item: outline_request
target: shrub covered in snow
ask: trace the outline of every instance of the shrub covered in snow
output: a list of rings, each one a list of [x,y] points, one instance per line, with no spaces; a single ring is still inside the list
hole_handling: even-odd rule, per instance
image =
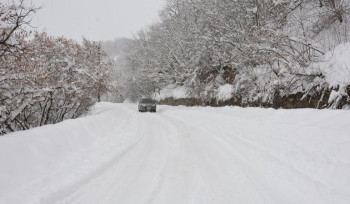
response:
[[[56,123],[66,119],[78,117],[89,109],[89,107],[99,100],[102,94],[111,89],[112,74],[111,63],[106,59],[99,43],[85,40],[81,43],[66,39],[62,37],[58,38],[51,37],[44,33],[35,32],[30,39],[27,38],[28,33],[22,30],[21,25],[28,23],[29,13],[34,12],[32,8],[26,8],[23,4],[22,0],[19,4],[5,5],[0,2],[0,116],[0,134],[6,133],[18,130],[24,130],[33,127]]]

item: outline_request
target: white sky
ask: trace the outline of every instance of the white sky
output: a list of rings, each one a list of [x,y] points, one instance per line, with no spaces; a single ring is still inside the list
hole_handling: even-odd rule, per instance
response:
[[[164,3],[164,0],[31,0],[34,6],[44,6],[34,17],[32,24],[40,30],[45,29],[50,35],[63,36],[73,39],[80,40],[84,37],[91,40],[112,40],[118,37],[130,37],[142,28],[155,22],[158,20],[158,14]]]

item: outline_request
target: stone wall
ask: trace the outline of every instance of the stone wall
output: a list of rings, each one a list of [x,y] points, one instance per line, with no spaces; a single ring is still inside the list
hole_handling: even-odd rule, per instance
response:
[[[295,109],[296,108],[315,108],[320,109],[327,108],[332,104],[328,104],[329,99],[331,90],[323,90],[308,96],[304,97],[304,93],[298,93],[291,95],[283,97],[277,95],[272,102],[263,102],[259,101],[249,102],[243,103],[240,98],[232,98],[226,101],[217,101],[215,98],[210,101],[203,101],[199,99],[195,98],[185,98],[181,99],[167,98],[163,100],[159,101],[159,104],[167,105],[171,105],[178,106],[176,105],[193,106],[211,106],[215,107],[226,106],[256,107],[273,108]],[[340,109],[347,105],[350,105],[350,85],[348,88],[348,96],[342,96],[340,103],[336,108]]]

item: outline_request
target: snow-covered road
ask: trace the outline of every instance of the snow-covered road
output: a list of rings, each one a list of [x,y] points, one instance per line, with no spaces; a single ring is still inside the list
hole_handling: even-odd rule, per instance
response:
[[[200,203],[233,204],[260,204],[324,204],[350,204],[350,111],[320,110],[303,109],[299,110],[281,110],[231,107],[213,108],[195,107],[191,108],[181,107],[159,106],[157,113],[138,113],[136,104],[122,104],[98,103],[87,117],[15,133],[0,137],[0,204],[52,204],[56,203],[79,204],[173,204]]]

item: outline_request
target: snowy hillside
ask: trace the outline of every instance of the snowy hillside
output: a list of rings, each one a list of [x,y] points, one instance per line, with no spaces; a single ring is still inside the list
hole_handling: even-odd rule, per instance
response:
[[[157,113],[139,113],[135,104],[122,104],[98,103],[87,117],[65,121],[55,125],[49,125],[25,131],[8,134],[0,138],[0,204],[44,204],[67,203],[71,204],[144,203],[205,203],[230,204],[234,203],[299,204],[350,204],[350,125],[350,111],[343,111],[302,109],[298,110],[283,110],[229,107],[216,108],[159,106]]]
[[[118,78],[119,84],[126,84],[118,90],[124,98],[134,101],[143,96],[153,96],[165,104],[221,106],[230,105],[282,108],[322,108],[345,109],[350,105],[349,63],[347,59],[349,54],[350,30],[350,1],[336,0],[266,0],[262,1],[250,0],[231,1],[213,0],[192,1],[188,0],[179,0],[175,1],[167,1],[160,14],[160,20],[148,28],[137,33],[130,47],[130,52],[120,59],[122,66],[119,70],[123,73]]]

